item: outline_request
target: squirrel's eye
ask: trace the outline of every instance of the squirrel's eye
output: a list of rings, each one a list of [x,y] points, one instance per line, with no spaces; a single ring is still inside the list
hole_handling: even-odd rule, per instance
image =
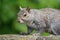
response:
[[[28,15],[24,14],[23,17],[24,15],[24,17]]]

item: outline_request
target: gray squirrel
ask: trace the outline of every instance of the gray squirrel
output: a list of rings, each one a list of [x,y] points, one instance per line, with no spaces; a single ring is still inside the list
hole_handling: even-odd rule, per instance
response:
[[[40,32],[40,36],[43,32],[48,32],[52,33],[56,35],[60,35],[60,10],[51,8],[47,8],[37,9],[30,9],[29,7],[25,8],[21,8],[20,6],[20,10],[18,14],[18,21],[21,23],[26,23],[26,24],[28,28],[28,33],[31,33],[33,29],[37,30],[38,32],[39,34]]]

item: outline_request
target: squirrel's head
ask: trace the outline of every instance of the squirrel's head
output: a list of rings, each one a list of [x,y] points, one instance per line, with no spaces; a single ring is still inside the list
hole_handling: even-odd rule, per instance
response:
[[[29,7],[25,8],[21,8],[20,6],[20,10],[18,14],[18,21],[21,23],[23,23],[30,20],[30,8]]]

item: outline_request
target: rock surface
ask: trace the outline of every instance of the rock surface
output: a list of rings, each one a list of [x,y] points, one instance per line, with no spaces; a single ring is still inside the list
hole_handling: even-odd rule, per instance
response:
[[[38,36],[26,35],[17,35],[10,34],[6,35],[0,35],[0,40],[60,40],[60,36]]]

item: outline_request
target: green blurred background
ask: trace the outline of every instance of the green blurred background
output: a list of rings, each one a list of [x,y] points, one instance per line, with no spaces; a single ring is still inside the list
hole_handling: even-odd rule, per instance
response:
[[[30,8],[35,8],[39,9],[40,8],[44,8],[48,7],[53,8],[60,9],[60,0],[0,0],[0,34],[19,34],[17,33],[24,32],[22,33],[27,32],[27,29],[26,24],[21,24],[17,22],[17,14],[19,11],[19,7],[22,6],[23,8],[27,8],[25,7],[30,6]]]

